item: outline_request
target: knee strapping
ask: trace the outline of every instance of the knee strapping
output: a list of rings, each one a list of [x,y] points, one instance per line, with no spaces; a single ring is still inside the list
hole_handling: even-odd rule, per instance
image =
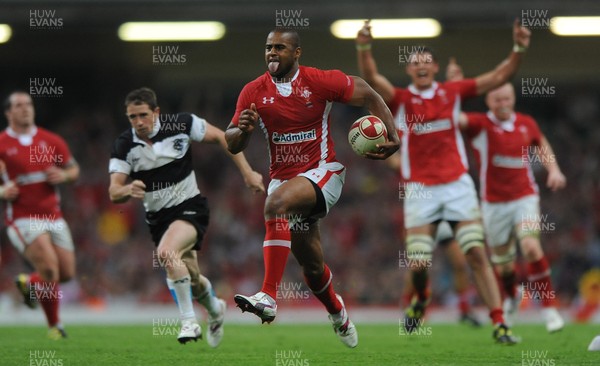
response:
[[[513,245],[511,245],[507,253],[503,254],[504,255],[499,255],[492,253],[491,257],[490,258],[491,262],[496,265],[500,265],[508,263],[510,263],[515,260],[516,256],[516,247]]]
[[[456,233],[456,238],[463,253],[467,253],[471,248],[478,247],[484,247],[484,233],[483,228],[481,224],[471,224],[460,227]]]
[[[434,240],[431,236],[423,234],[413,234],[407,236],[406,242],[407,254],[408,259],[421,260],[419,259],[427,260],[432,258],[432,254],[434,245]]]

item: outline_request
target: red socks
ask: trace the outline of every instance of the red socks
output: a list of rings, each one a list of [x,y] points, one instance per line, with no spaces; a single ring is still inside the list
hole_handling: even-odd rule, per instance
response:
[[[59,317],[58,313],[59,307],[59,301],[62,296],[59,290],[59,286],[57,282],[47,282],[42,279],[38,273],[33,273],[30,277],[30,287],[35,293],[37,300],[42,307],[46,316],[49,327],[52,327],[59,323]]]
[[[469,293],[468,289],[457,293],[459,301],[458,306],[459,304],[459,309],[461,314],[466,314],[470,312],[470,304]]]
[[[263,252],[265,273],[261,291],[270,295],[273,299],[277,299],[277,285],[281,282],[287,261],[291,246],[291,238],[288,223],[285,219],[278,218],[265,221],[266,231],[265,239],[263,245]]]
[[[529,285],[527,289],[530,293],[531,298],[540,300],[542,307],[550,307],[555,306],[556,301],[550,278],[550,266],[545,256],[535,262],[528,263],[527,268]]]
[[[497,308],[490,311],[489,315],[494,325],[499,324],[504,324],[503,311],[501,308]]]
[[[305,280],[308,286],[316,297],[323,303],[330,314],[338,314],[342,309],[342,304],[336,297],[332,282],[332,274],[328,266],[325,263],[323,274],[318,278],[309,279],[309,278],[305,276]]]

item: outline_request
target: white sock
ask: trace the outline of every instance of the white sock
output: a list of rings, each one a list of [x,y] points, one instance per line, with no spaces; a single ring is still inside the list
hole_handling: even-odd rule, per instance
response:
[[[197,299],[200,304],[204,306],[209,314],[214,317],[220,314],[221,310],[221,306],[219,301],[215,294],[210,281],[204,276],[200,276],[200,280],[203,284],[205,288],[205,292],[199,295]]]
[[[173,280],[167,278],[167,285],[178,307],[180,314],[180,318],[182,322],[187,321],[197,322],[193,306],[191,290],[191,277],[188,275],[179,279]]]

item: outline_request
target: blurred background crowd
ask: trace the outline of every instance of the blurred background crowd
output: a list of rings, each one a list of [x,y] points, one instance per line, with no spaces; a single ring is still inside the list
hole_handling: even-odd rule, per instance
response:
[[[519,1],[481,2],[477,6],[461,0],[451,8],[437,6],[434,0],[408,5],[390,1],[378,1],[368,7],[360,1],[334,1],[316,6],[306,3],[291,5],[273,1],[258,2],[250,9],[228,0],[215,6],[178,0],[179,8],[150,0],[142,12],[133,0],[120,3],[79,5],[75,2],[59,2],[38,8],[53,9],[63,21],[60,29],[31,30],[27,23],[31,4],[10,1],[10,12],[0,12],[0,22],[9,22],[15,27],[12,40],[0,46],[0,68],[12,71],[4,75],[0,93],[3,99],[14,89],[28,90],[31,78],[52,78],[64,90],[60,95],[34,97],[37,124],[63,135],[81,167],[81,177],[75,184],[61,187],[63,210],[76,244],[78,278],[64,288],[67,301],[99,306],[119,298],[142,302],[171,302],[164,278],[153,256],[153,248],[140,201],[117,206],[108,200],[108,162],[113,141],[128,125],[122,104],[128,91],[145,85],[156,90],[162,113],[192,112],[225,130],[233,114],[237,96],[243,85],[266,71],[262,48],[268,30],[274,27],[275,10],[299,8],[311,22],[302,32],[304,54],[300,63],[326,69],[337,68],[351,74],[358,73],[353,41],[334,39],[327,29],[333,17],[390,16],[430,16],[440,19],[445,29],[440,37],[429,40],[376,40],[372,48],[382,73],[398,86],[406,86],[408,80],[398,62],[399,47],[426,43],[438,51],[442,71],[449,56],[456,56],[468,77],[487,71],[503,59],[511,48],[511,21],[522,13],[524,5]],[[533,31],[532,46],[514,82],[517,93],[517,110],[533,115],[553,147],[568,182],[568,188],[555,194],[545,188],[546,173],[540,165],[534,168],[540,188],[542,212],[553,230],[543,231],[542,242],[552,266],[552,276],[562,305],[576,305],[579,300],[579,281],[588,270],[600,267],[600,85],[596,61],[600,55],[599,37],[565,39],[551,35],[547,29]],[[382,161],[370,161],[353,154],[346,140],[350,123],[368,111],[337,105],[332,112],[333,135],[339,159],[348,169],[342,198],[321,223],[326,259],[335,275],[336,286],[346,301],[360,304],[398,306],[404,268],[399,267],[399,254],[404,249],[402,203],[399,190],[399,174]],[[231,299],[234,293],[254,293],[262,281],[263,197],[246,190],[240,174],[221,148],[204,144],[193,146],[194,167],[201,192],[208,197],[212,219],[199,256],[202,269],[222,297]],[[154,43],[125,43],[115,37],[118,23],[132,18],[165,19],[219,18],[229,26],[225,39],[213,43],[171,42],[187,60],[181,65],[155,65],[152,56]],[[8,243],[4,228],[0,232],[0,293],[18,299],[11,278],[26,269],[26,265]],[[434,255],[432,285],[435,305],[452,302],[452,278],[442,252]],[[268,184],[268,155],[263,135],[255,133],[246,154],[253,167],[262,173]],[[544,77],[557,91],[551,95],[521,95],[520,90],[523,77]],[[284,281],[303,284],[300,270],[291,255]],[[485,111],[482,98],[465,103],[464,110]],[[567,10],[564,2],[548,1],[548,10],[554,14]],[[569,2],[569,12],[597,5]],[[600,280],[591,282],[590,291],[600,295]],[[250,11],[257,17],[243,16]]]

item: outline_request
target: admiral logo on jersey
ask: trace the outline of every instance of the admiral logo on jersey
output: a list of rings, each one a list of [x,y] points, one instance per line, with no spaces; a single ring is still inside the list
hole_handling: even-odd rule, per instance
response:
[[[317,130],[313,129],[309,131],[305,131],[294,133],[283,133],[273,132],[272,139],[273,143],[278,144],[288,144],[299,143],[309,141],[316,140],[316,131]]]

